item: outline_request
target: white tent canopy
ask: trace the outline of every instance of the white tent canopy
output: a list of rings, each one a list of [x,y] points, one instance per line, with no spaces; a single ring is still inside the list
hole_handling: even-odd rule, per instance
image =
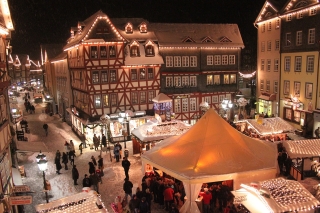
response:
[[[239,188],[241,182],[266,180],[265,179],[275,178],[277,170],[277,148],[275,144],[254,139],[246,136],[239,132],[231,126],[212,109],[209,109],[201,119],[183,135],[169,138],[165,140],[152,149],[142,155],[143,165],[149,164],[177,179],[183,181],[188,200],[182,208],[180,212],[199,212],[195,202],[190,202],[190,200],[195,200],[203,183],[228,180],[233,180],[235,189]]]

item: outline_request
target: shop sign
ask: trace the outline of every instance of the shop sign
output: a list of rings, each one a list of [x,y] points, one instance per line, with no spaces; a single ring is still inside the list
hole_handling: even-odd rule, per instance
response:
[[[32,196],[17,196],[13,197],[10,197],[9,200],[9,204],[12,205],[27,205],[32,204]]]
[[[26,185],[18,185],[20,186],[15,186],[13,187],[13,191],[14,193],[21,192],[29,192],[30,191],[30,187]]]

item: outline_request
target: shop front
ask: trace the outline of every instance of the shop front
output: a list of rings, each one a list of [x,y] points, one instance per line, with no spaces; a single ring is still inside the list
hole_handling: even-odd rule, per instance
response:
[[[278,111],[277,107],[278,103],[276,101],[276,94],[262,93],[258,98],[258,113],[262,114],[267,114],[269,117],[278,115]]]

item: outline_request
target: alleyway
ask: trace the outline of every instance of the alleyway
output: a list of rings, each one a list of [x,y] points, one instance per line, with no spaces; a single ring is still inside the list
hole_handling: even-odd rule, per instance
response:
[[[24,112],[24,119],[28,121],[28,125],[30,129],[30,134],[24,134],[28,138],[28,142],[22,141],[17,141],[18,152],[17,156],[18,164],[25,166],[26,174],[26,178],[23,178],[23,184],[28,185],[34,193],[32,194],[33,198],[33,205],[25,205],[25,212],[30,213],[35,212],[35,206],[46,202],[45,194],[42,190],[43,188],[42,173],[39,169],[36,162],[36,157],[40,150],[47,156],[48,164],[48,168],[46,172],[46,177],[50,182],[52,189],[49,193],[49,201],[59,199],[82,191],[82,180],[85,174],[89,174],[89,168],[88,163],[92,155],[97,158],[101,151],[95,151],[88,148],[84,149],[81,156],[78,149],[79,141],[78,137],[73,133],[70,126],[66,123],[57,115],[50,116],[42,112],[44,108],[45,104],[34,104],[36,110],[35,114],[29,114],[25,112],[22,98],[24,94],[22,93],[18,100],[19,106]],[[124,193],[122,189],[125,177],[121,162],[118,163],[114,160],[110,163],[110,154],[103,151],[102,155],[104,159],[104,177],[102,177],[102,184],[99,185],[102,200],[105,204],[110,213],[114,212],[110,206],[117,196],[123,197]],[[61,169],[61,175],[56,174],[54,159],[56,151],[64,152],[64,142],[71,140],[75,141],[76,153],[75,164],[79,170],[80,178],[77,186],[73,186],[73,181],[71,177],[71,166],[69,163],[69,170]],[[141,166],[141,161],[139,156],[132,156],[132,144],[128,141],[127,146],[129,153],[129,160],[131,164],[129,173],[130,179],[134,185],[133,191],[141,184],[142,175]],[[152,211],[155,213],[166,212],[153,202]],[[48,137],[46,136],[42,126],[46,122],[49,127]],[[17,128],[21,129],[18,123]]]

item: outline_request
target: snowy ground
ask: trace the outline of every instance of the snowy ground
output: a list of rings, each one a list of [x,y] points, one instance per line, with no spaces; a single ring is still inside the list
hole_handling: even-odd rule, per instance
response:
[[[52,189],[49,193],[49,202],[58,199],[80,192],[82,189],[82,181],[84,174],[88,174],[88,163],[92,155],[97,158],[101,151],[95,151],[88,148],[84,149],[82,156],[77,148],[79,144],[79,138],[72,132],[71,127],[67,124],[57,115],[50,116],[46,114],[42,113],[44,104],[35,104],[36,110],[36,114],[29,114],[25,112],[22,99],[18,98],[20,108],[24,110],[24,117],[28,122],[30,130],[30,134],[25,134],[28,138],[28,142],[21,141],[17,141],[18,151],[24,151],[17,154],[18,165],[25,165],[26,174],[26,178],[23,178],[23,184],[30,186],[31,190],[36,192],[32,194],[33,198],[33,205],[25,205],[25,212],[30,213],[35,212],[35,206],[39,204],[46,203],[45,194],[43,191],[43,185],[42,172],[39,170],[35,159],[40,150],[47,156],[48,164],[48,168],[46,172],[46,179],[50,181]],[[117,163],[114,159],[111,163],[109,153],[103,152],[102,154],[105,166],[104,173],[105,174],[99,187],[102,199],[110,213],[114,212],[109,205],[114,201],[116,196],[123,197],[124,193],[122,189],[125,177],[121,162]],[[69,163],[69,170],[61,170],[61,175],[56,174],[54,161],[55,151],[64,152],[64,141],[72,140],[75,142],[76,152],[75,164],[79,170],[80,178],[77,186],[73,186],[73,181],[71,177],[71,166]],[[134,185],[134,190],[141,184],[142,174],[140,157],[130,155],[129,159],[131,166],[129,173],[130,179]],[[151,211],[155,213],[166,212],[154,203]],[[49,126],[49,133],[46,138],[42,126],[45,121]],[[130,153],[132,153],[132,144],[128,141],[127,146]],[[19,124],[16,128],[20,129]]]

